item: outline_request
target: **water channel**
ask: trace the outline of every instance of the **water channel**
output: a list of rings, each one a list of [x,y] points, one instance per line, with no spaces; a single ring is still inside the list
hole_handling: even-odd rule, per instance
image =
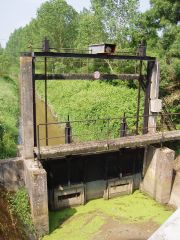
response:
[[[48,145],[53,145],[64,144],[65,140],[64,139],[64,126],[61,125],[61,127],[57,124],[51,124],[49,125],[48,126]],[[36,97],[36,120],[37,126],[40,124],[44,124],[45,122],[45,105],[43,100],[41,100],[37,95]],[[46,144],[46,140],[45,142],[46,134],[45,127],[44,125],[39,127],[40,139],[40,146],[45,146]],[[48,107],[47,111],[48,115],[48,123],[57,123],[58,121],[56,117],[53,114],[50,108]]]

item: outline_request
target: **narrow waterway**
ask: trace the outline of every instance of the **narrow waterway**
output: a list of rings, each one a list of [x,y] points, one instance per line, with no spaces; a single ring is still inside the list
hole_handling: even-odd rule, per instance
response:
[[[57,124],[50,124],[52,125],[48,125],[48,145],[55,145],[62,144],[65,142],[64,137],[64,126],[60,126]],[[40,124],[44,124],[45,122],[45,110],[44,101],[42,101],[37,95],[36,97],[36,116],[37,126]],[[40,136],[40,146],[45,146],[46,144],[46,139],[45,141],[46,135],[45,126],[40,126],[39,130]],[[48,107],[47,111],[48,115],[48,123],[56,123],[58,122],[56,118],[53,115],[49,107]]]

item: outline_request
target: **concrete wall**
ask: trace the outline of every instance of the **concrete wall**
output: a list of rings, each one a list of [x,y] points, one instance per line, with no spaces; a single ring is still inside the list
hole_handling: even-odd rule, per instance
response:
[[[146,193],[153,197],[156,200],[161,203],[167,203],[169,202],[172,184],[173,168],[173,163],[175,155],[175,153],[173,150],[166,148],[156,148],[152,146],[149,146],[146,151],[146,155],[144,161],[144,178],[141,185],[141,190]]]
[[[16,191],[19,187],[24,186],[24,169],[23,160],[20,158],[11,158],[13,159],[0,160],[0,184],[1,184],[9,191]]]
[[[180,238],[180,207],[163,225],[147,240],[179,240]]]
[[[172,189],[171,196],[169,204],[174,205],[176,207],[180,207],[180,154],[175,160],[173,164],[173,167],[175,172],[175,176]]]
[[[29,194],[31,209],[32,217],[36,230],[38,236],[42,236],[49,233],[49,227],[48,210],[48,206],[47,185],[47,179],[46,172],[40,165],[38,166],[33,159],[31,160],[24,160],[24,177],[26,186]]]
[[[96,180],[98,181],[94,181],[88,182],[86,184],[86,194],[85,199],[86,197],[86,201],[93,199],[103,198],[104,192],[104,191],[106,188],[106,181],[104,180]]]

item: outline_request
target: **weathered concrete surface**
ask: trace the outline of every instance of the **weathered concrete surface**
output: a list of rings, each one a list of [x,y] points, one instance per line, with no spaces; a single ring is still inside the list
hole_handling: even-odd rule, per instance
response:
[[[158,150],[157,169],[157,174],[156,179],[157,177],[156,188],[156,201],[160,202],[161,203],[167,203],[169,202],[172,185],[173,169],[173,162],[175,158],[175,153],[173,150],[166,148],[162,148]]]
[[[0,184],[5,187],[8,191],[15,191],[20,187],[24,186],[24,178],[23,180],[24,174],[24,169],[23,160],[20,158],[11,158],[13,159],[0,160]]]
[[[23,157],[24,159],[33,158],[34,137],[33,120],[33,88],[32,69],[33,69],[32,62],[32,57],[21,57],[20,60],[20,79],[21,99],[21,113],[22,133],[22,139],[23,153]]]
[[[151,146],[149,146],[146,152],[145,164],[144,171],[145,173],[143,181],[141,185],[141,190],[144,192],[148,194],[159,202],[162,203],[167,203],[169,202],[172,183],[173,169],[173,163],[175,155],[175,153],[173,150],[166,148],[155,148]]]
[[[179,240],[180,238],[180,207],[163,225],[147,240]]]
[[[158,62],[156,61],[154,65],[152,74],[151,79],[150,97],[150,104],[149,115],[148,128],[148,132],[150,133],[154,133],[156,132],[157,116],[157,112],[154,112],[152,107],[152,103],[153,101],[158,99],[159,95],[159,90],[160,72],[160,67]]]
[[[170,200],[169,204],[174,205],[176,207],[180,207],[180,154],[175,160],[173,164],[173,167],[176,173],[172,189]]]
[[[49,227],[48,210],[48,206],[47,185],[47,179],[46,172],[42,167],[37,165],[38,164],[33,161],[35,160],[24,160],[24,177],[30,200],[31,209],[32,217],[36,230],[38,236],[42,236],[49,233]]]
[[[93,199],[103,198],[103,195],[106,188],[106,181],[104,180],[98,180],[96,181],[87,182],[86,185],[86,194],[85,199],[86,197],[86,201]]]
[[[40,150],[40,158],[43,159],[48,159],[48,160],[56,158],[62,158],[71,155],[85,155],[94,154],[102,152],[113,151],[118,151],[119,149],[128,147],[131,148],[141,147],[152,144],[169,141],[180,140],[180,129],[175,131],[163,132],[151,134],[142,135],[126,137],[116,139],[107,141],[99,141],[87,142],[76,144],[75,143],[71,144],[67,144],[50,147],[41,147]],[[34,152],[38,155],[38,148],[34,148]]]
[[[105,191],[104,192],[104,198],[107,199],[109,199],[118,196],[131,194],[133,191],[133,176],[128,176],[130,177],[126,177],[119,179],[120,178],[112,179],[108,180],[107,185],[107,187]]]
[[[57,210],[61,208],[69,207],[77,205],[84,205],[85,203],[85,187],[83,183],[81,184],[75,184],[68,186],[61,186],[54,188],[50,194],[50,201],[51,209],[53,210]]]

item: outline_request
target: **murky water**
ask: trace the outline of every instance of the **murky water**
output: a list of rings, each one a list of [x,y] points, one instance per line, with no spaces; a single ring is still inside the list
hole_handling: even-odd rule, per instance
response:
[[[51,124],[53,125],[48,125],[48,145],[53,145],[64,144],[65,140],[64,139],[64,126],[60,126],[57,124]],[[38,97],[36,97],[36,117],[37,125],[46,123],[45,122],[45,112],[44,101],[43,101]],[[39,130],[40,136],[40,146],[45,146],[46,144],[46,139],[45,141],[46,135],[45,126],[40,126]],[[57,123],[57,120],[53,115],[49,107],[48,108],[48,123]]]

